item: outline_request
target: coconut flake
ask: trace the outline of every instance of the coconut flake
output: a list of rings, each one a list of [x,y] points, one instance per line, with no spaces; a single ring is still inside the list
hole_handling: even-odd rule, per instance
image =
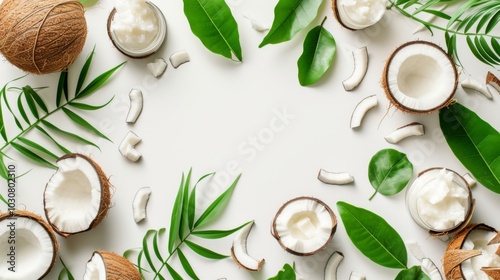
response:
[[[489,99],[492,99],[493,97],[491,93],[486,86],[486,85],[481,84],[480,82],[474,79],[470,78],[465,78],[461,83],[462,88],[467,89],[469,89],[477,92]]]
[[[144,187],[139,189],[134,197],[133,204],[133,214],[134,220],[137,224],[146,218],[146,209],[151,193],[151,188],[149,187]]]
[[[142,154],[138,151],[135,149],[135,145],[137,145],[142,139],[135,134],[134,132],[130,131],[129,131],[124,138],[120,144],[119,149],[120,152],[123,156],[132,161],[137,161],[141,158]]]
[[[257,31],[260,32],[264,32],[269,30],[270,29],[268,26],[264,25],[252,17],[248,16],[244,16],[244,18],[248,20],[250,23],[252,28]]]
[[[353,271],[353,272],[350,273],[349,280],[366,280],[366,276],[364,275]]]
[[[475,179],[468,173],[467,173],[462,176],[467,183],[470,188],[474,187],[476,184],[477,183]]]
[[[190,61],[190,57],[187,51],[183,50],[181,51],[179,51],[171,55],[169,59],[170,61],[170,62],[174,68],[178,68],[181,65]]]
[[[233,244],[231,248],[231,255],[234,261],[241,267],[250,271],[259,271],[264,263],[264,259],[257,260],[249,255],[247,249],[247,242],[248,236],[252,227],[253,227],[254,221],[253,221],[247,225],[240,230],[233,241]]]
[[[318,174],[318,179],[322,182],[327,184],[340,185],[348,184],[354,182],[354,177],[348,173],[346,172],[334,173],[336,172],[330,172],[323,169],[320,169],[319,173]]]
[[[337,271],[339,266],[341,262],[344,258],[344,256],[341,252],[335,251],[330,257],[327,262],[325,269],[325,280],[336,280],[337,278]]]
[[[358,103],[353,112],[351,117],[350,126],[352,128],[356,128],[360,126],[363,119],[367,112],[374,107],[378,105],[378,103],[376,95],[372,95],[363,99]]]
[[[368,65],[368,52],[366,47],[361,47],[363,48],[356,49],[352,51],[352,54],[354,62],[354,68],[352,73],[350,77],[343,81],[343,86],[346,91],[350,91],[357,87],[361,83],[364,78],[367,71]]]
[[[491,86],[492,87],[497,90],[498,93],[500,93],[500,79],[497,78],[492,72],[488,71],[486,78],[486,84]]]
[[[147,67],[150,72],[155,78],[159,78],[160,77],[164,74],[166,70],[168,65],[164,59],[162,58],[158,58],[154,60],[154,62],[147,63]]]
[[[395,130],[386,136],[385,135],[385,139],[388,143],[395,144],[402,140],[412,136],[421,136],[425,134],[425,130],[423,125],[415,122],[401,127]]]
[[[129,123],[135,123],[142,111],[143,105],[143,98],[142,91],[141,91],[137,89],[132,89],[129,93],[130,104],[128,113],[126,118],[126,122]]]

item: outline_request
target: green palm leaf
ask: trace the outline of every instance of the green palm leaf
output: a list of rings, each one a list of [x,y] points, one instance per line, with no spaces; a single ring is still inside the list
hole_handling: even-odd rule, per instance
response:
[[[64,107],[62,107],[62,111],[73,121],[77,124],[93,132],[100,137],[112,142],[110,139],[93,126],[83,118],[72,111]]]
[[[28,86],[23,87],[23,92],[24,90],[25,94],[29,94],[29,95],[40,108],[46,113],[48,113],[48,109],[46,105],[42,99],[39,95],[33,88],[28,85]]]
[[[142,242],[143,248],[144,256],[150,268],[151,268],[156,274],[157,270],[151,257],[150,250],[148,245],[148,241],[151,235],[153,235],[157,233],[157,231],[155,230],[148,230],[144,237]]]
[[[182,223],[183,211],[183,197],[184,191],[183,193],[184,179],[184,174],[183,172],[180,186],[177,193],[172,211],[171,217],[171,221],[169,233],[168,247],[169,253],[172,253],[178,240],[182,237],[179,236],[179,230]]]
[[[35,128],[48,138],[62,151],[66,154],[71,153],[71,151],[62,145],[53,138],[48,132],[38,125],[36,125]]]
[[[44,147],[28,139],[23,137],[19,137],[17,140],[22,143],[31,148],[39,151],[47,155],[53,159],[54,160],[58,160],[59,158],[60,157],[56,155]]]
[[[181,250],[178,250],[177,252],[179,257],[179,261],[180,261],[185,271],[191,278],[195,280],[199,280],[199,278],[196,274],[188,260],[184,254]]]
[[[207,239],[218,239],[226,237],[238,231],[253,221],[249,221],[235,228],[227,230],[214,230],[194,231],[193,230],[192,235],[202,238]]]
[[[56,94],[56,106],[59,107],[65,96],[65,101],[69,100],[68,80],[68,72],[63,70],[60,75],[58,82],[58,84]]]
[[[167,263],[166,264],[167,269],[171,276],[172,276],[173,280],[183,280],[182,276],[177,272]],[[157,275],[161,280],[165,279],[164,277],[159,274]]]
[[[78,78],[77,85],[75,91],[77,93],[79,93],[83,85],[88,73],[92,60],[95,50],[95,45],[93,49],[91,52],[83,65]]]
[[[48,128],[52,130],[75,140],[79,142],[93,146],[100,150],[100,147],[96,144],[76,134],[63,130],[59,128],[53,124],[47,121],[43,120],[40,122]]]
[[[10,142],[11,146],[25,156],[30,159],[40,164],[53,169],[57,169],[57,166],[56,166],[32,151],[23,146],[18,144],[15,142]]]
[[[70,102],[67,104],[75,108],[83,110],[88,110],[92,111],[94,110],[98,110],[107,106],[114,98],[113,96],[111,99],[104,104],[102,105],[92,105],[83,103],[75,102]]]
[[[198,184],[206,178],[215,174],[215,172],[214,172],[203,175],[202,178],[201,176],[191,191],[189,198],[187,211],[188,215],[188,227],[191,231],[192,230],[194,225],[195,212],[196,196],[196,191]]]
[[[90,95],[93,93],[105,84],[113,74],[116,71],[127,62],[124,62],[107,71],[101,74],[90,82],[82,91],[78,93],[77,91],[76,95],[76,99],[80,99]]]
[[[192,250],[199,255],[209,259],[224,259],[229,257],[230,256],[220,254],[204,247],[192,242],[188,240],[185,240],[185,244]]]

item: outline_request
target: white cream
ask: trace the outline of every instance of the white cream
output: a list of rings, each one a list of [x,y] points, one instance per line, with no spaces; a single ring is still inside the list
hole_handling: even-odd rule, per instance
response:
[[[340,4],[338,8],[339,15],[345,25],[353,29],[360,29],[368,27],[374,24],[380,20],[383,16],[386,10],[386,0],[337,0]]]
[[[111,31],[114,33],[120,44],[128,49],[134,49],[138,50],[146,48],[153,43],[159,31],[159,24],[154,9],[144,0],[116,0],[115,5],[116,12],[111,23]]]
[[[407,194],[407,205],[414,220],[421,226],[427,229],[435,231],[444,231],[452,229],[459,225],[465,220],[469,210],[470,195],[468,189],[464,180],[459,177],[456,173],[445,169],[432,169],[425,172],[412,182]]]

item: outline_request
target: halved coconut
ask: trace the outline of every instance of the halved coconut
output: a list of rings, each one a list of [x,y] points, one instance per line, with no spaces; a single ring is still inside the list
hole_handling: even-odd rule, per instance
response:
[[[340,24],[344,27],[351,30],[357,30],[366,28],[375,24],[382,18],[386,10],[386,0],[332,0],[332,7],[335,17]]]
[[[130,280],[141,280],[142,278],[139,272],[135,266],[127,259],[117,254],[112,252],[102,251],[95,251],[86,266],[86,269],[82,280],[121,280],[125,279]]]
[[[51,227],[39,216],[28,211],[20,210],[14,210],[12,213],[8,212],[0,215],[0,252],[2,252],[2,260],[0,263],[0,279],[20,280],[31,279],[41,279],[48,274],[53,267],[56,260],[58,249],[58,243]]]
[[[98,164],[88,157],[84,155],[75,153],[63,156],[57,162],[58,169],[52,176],[46,186],[44,194],[44,204],[45,214],[49,223],[57,233],[65,237],[78,233],[87,231],[97,226],[103,219],[107,213],[110,203],[110,184],[108,179]]]
[[[412,113],[428,113],[442,108],[452,103],[452,99],[458,84],[458,74],[457,69],[454,63],[444,50],[437,45],[433,43],[425,41],[412,41],[404,44],[397,48],[391,55],[387,61],[383,72],[382,85],[387,97],[392,104],[402,111]]]
[[[471,224],[455,236],[448,244],[443,260],[443,268],[446,279],[478,279],[476,280],[500,279],[500,260],[498,238],[498,232],[490,226],[482,224]]]
[[[283,248],[290,253],[300,256],[304,256],[311,255],[325,248],[335,233],[337,224],[337,219],[331,208],[319,199],[310,197],[297,197],[285,203],[278,211],[272,223],[271,233]]]

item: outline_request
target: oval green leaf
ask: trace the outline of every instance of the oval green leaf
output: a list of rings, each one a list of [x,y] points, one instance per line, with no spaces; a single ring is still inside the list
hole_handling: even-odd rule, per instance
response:
[[[325,19],[321,25],[314,28],[309,31],[303,43],[303,52],[297,62],[299,83],[303,86],[311,85],[318,81],[326,72],[331,66],[336,50],[336,43],[331,33],[323,27]]]
[[[440,124],[441,129],[450,148],[458,159],[472,174],[481,184],[496,193],[500,193],[500,135],[498,131],[472,111],[459,103],[456,103],[446,108],[442,109],[439,114]]]
[[[422,270],[420,266],[414,266],[408,269],[405,269],[399,272],[395,279],[396,280],[410,280],[408,279],[415,280],[430,280],[430,279]]]
[[[270,278],[267,280],[295,280],[296,278],[296,274],[293,267],[290,264],[286,263],[276,276]]]
[[[405,245],[402,239],[395,229],[388,224],[383,218],[365,209],[359,208],[344,202],[338,201],[337,207],[348,236],[356,247],[367,257],[374,262],[385,267],[399,269],[406,269],[407,261],[407,253]]]
[[[271,28],[259,46],[260,48],[268,44],[276,44],[291,40],[296,34],[312,22],[317,15],[320,6],[323,0],[280,0],[275,7],[274,12],[274,19]]]
[[[405,154],[393,149],[384,149],[375,154],[370,161],[368,171],[369,180],[375,191],[370,200],[377,192],[387,196],[396,194],[406,187],[413,175],[413,166]]]
[[[198,37],[205,47],[214,53],[219,54],[232,60],[234,56],[238,61],[242,61],[242,52],[239,40],[238,26],[233,16],[229,7],[224,0],[184,0],[184,12],[194,35]]]

